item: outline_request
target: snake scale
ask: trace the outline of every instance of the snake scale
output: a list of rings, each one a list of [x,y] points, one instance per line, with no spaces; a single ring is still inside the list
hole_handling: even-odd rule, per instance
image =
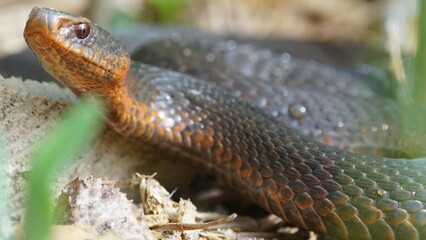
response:
[[[196,77],[131,60],[125,47],[107,32],[87,19],[48,8],[34,8],[29,16],[24,33],[25,40],[38,58],[44,69],[79,96],[89,94],[99,97],[107,104],[106,122],[124,136],[155,147],[180,154],[239,191],[260,206],[295,226],[317,232],[324,239],[426,239],[426,190],[426,159],[392,159],[355,154],[338,148],[345,148],[347,142],[355,141],[350,150],[368,149],[367,143],[377,142],[380,149],[392,148],[405,139],[387,143],[384,138],[404,133],[391,126],[399,121],[392,112],[396,107],[367,90],[362,82],[356,81],[348,74],[324,65],[288,59],[285,55],[271,56],[270,52],[248,48],[255,54],[246,55],[248,46],[238,46],[229,41],[221,45],[200,41],[180,45],[172,40],[154,43],[137,52],[133,59],[145,59],[175,70],[192,74]],[[375,101],[382,107],[376,111],[369,108]],[[371,125],[374,118],[383,119],[380,125]],[[182,51],[182,57],[175,57],[172,51]],[[333,134],[342,131],[343,137]],[[313,120],[322,116],[318,124]]]

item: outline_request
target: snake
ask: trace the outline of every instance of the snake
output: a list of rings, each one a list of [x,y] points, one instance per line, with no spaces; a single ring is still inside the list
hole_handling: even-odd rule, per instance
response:
[[[338,145],[345,139],[329,137],[327,126],[349,125],[357,116],[338,112],[359,111],[364,119],[353,124],[365,124],[369,119],[365,116],[375,100],[382,106],[376,111],[377,115],[394,110],[394,106],[376,96],[373,91],[356,90],[363,84],[340,70],[307,61],[292,61],[290,65],[283,64],[283,56],[271,57],[270,53],[244,46],[238,47],[232,43],[212,44],[202,40],[181,45],[184,57],[174,57],[172,49],[180,49],[172,40],[157,42],[134,55],[133,60],[123,44],[102,28],[85,18],[48,8],[34,7],[30,14],[24,30],[24,38],[44,69],[78,96],[93,95],[108,106],[104,115],[106,123],[122,135],[139,143],[177,154],[210,173],[266,210],[280,217],[284,222],[303,229],[314,231],[323,239],[426,239],[426,158],[411,159],[382,157],[351,152]],[[168,68],[135,61],[155,53],[158,48],[164,49],[164,61],[169,60]],[[325,118],[326,132],[310,131],[317,128],[310,123],[320,111],[328,111]],[[390,127],[382,127],[380,131],[388,134],[395,119],[389,113],[383,118]],[[282,72],[271,70],[271,65],[282,66]],[[246,55],[248,49],[254,51],[255,60]],[[355,99],[368,105],[363,111]],[[194,48],[208,48],[197,55]],[[332,103],[335,111],[323,109]],[[334,122],[333,113],[343,118]],[[286,75],[285,67],[290,68],[291,74]],[[293,79],[304,79],[302,85]],[[347,134],[361,129],[359,125]],[[344,87],[352,90],[343,92]],[[346,99],[355,100],[348,104]],[[339,96],[334,101],[331,96]]]

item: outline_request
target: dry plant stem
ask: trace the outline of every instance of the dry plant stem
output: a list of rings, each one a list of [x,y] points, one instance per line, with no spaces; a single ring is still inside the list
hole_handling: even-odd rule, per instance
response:
[[[237,240],[242,240],[261,239],[271,239],[294,240],[298,240],[307,239],[310,237],[308,236],[303,236],[300,234],[279,233],[264,232],[242,232],[237,234]]]
[[[228,217],[216,220],[210,222],[202,223],[187,224],[183,223],[173,223],[154,226],[151,227],[151,230],[162,231],[181,231],[194,230],[205,229],[228,223],[234,220],[237,216],[238,215],[234,213],[228,216]]]

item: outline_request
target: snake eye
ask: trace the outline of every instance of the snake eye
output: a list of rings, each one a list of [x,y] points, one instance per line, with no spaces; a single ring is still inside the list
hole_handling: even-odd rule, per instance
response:
[[[90,32],[90,27],[88,23],[80,23],[75,26],[75,34],[77,38],[82,39],[86,38],[89,34]]]

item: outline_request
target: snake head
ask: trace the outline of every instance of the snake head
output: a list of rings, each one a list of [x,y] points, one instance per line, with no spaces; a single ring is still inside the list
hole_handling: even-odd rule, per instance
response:
[[[35,54],[41,63],[44,69],[57,79],[67,86],[78,95],[85,94],[104,95],[113,90],[122,87],[129,69],[130,59],[128,52],[122,43],[111,36],[111,34],[89,20],[85,18],[52,9],[46,8],[35,7],[31,12],[24,31],[24,37],[28,45]]]

